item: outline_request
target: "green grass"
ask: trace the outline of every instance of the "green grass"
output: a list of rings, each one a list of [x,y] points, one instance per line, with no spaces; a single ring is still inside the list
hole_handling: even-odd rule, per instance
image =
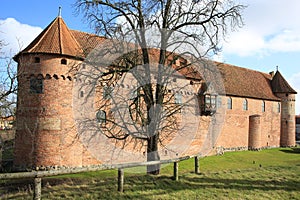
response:
[[[226,153],[221,156],[211,156],[200,159],[200,174],[194,174],[194,159],[187,160],[179,163],[179,181],[172,180],[173,168],[171,164],[163,167],[159,176],[152,176],[139,173],[134,173],[137,169],[125,171],[124,193],[117,192],[117,172],[114,170],[84,173],[52,177],[43,179],[42,199],[186,199],[184,200],[193,199],[300,199],[299,184],[300,186],[300,149],[280,148],[282,149],[270,149],[257,152],[251,151]],[[0,183],[0,199],[32,199],[32,187],[31,180],[2,180]]]

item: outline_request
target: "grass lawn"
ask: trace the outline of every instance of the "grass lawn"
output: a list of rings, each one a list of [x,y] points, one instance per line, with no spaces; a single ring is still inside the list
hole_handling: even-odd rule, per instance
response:
[[[257,152],[257,151],[232,152],[219,156],[211,156],[200,159],[200,174],[194,174],[194,160],[192,159],[185,161],[179,163],[179,181],[172,180],[173,168],[171,164],[163,167],[159,176],[152,176],[141,173],[133,173],[141,169],[132,169],[125,172],[124,193],[117,192],[117,174],[116,170],[94,172],[60,176],[43,179],[42,199],[183,199],[187,200],[192,199],[300,199],[300,148],[291,149],[289,148],[281,148],[279,149],[270,149]],[[32,199],[32,180],[0,180],[0,199]]]

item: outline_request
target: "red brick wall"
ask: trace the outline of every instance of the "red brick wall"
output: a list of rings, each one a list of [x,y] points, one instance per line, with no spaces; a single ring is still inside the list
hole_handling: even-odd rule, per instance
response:
[[[25,55],[20,57],[21,61],[18,67],[20,75],[19,80],[18,100],[17,111],[17,126],[15,142],[15,155],[14,164],[17,168],[47,166],[82,166],[83,155],[84,147],[78,139],[73,117],[73,95],[72,91],[74,78],[70,70],[74,66],[79,62],[67,58],[68,65],[61,64],[61,57],[57,57],[52,55]],[[44,89],[43,94],[35,94],[30,92],[30,75],[38,76],[40,73],[44,78]],[[40,57],[40,63],[34,63],[34,57]],[[88,162],[95,163],[91,158]],[[91,156],[85,153],[84,155]]]
[[[280,145],[283,146],[295,146],[295,94],[290,94],[280,93],[276,95],[278,96],[282,99],[281,102],[281,136]]]
[[[49,55],[25,55],[20,57],[19,72],[21,75],[19,78],[19,84],[17,112],[17,127],[15,145],[15,158],[14,163],[16,167],[64,166],[80,166],[100,163],[97,156],[99,152],[103,154],[103,159],[112,159],[106,152],[110,152],[106,145],[107,140],[102,140],[98,143],[82,143],[77,125],[74,119],[74,113],[75,111],[77,116],[81,112],[90,113],[89,117],[94,120],[97,109],[94,105],[89,108],[77,106],[74,111],[74,95],[78,97],[80,90],[73,90],[76,84],[76,80],[70,70],[81,62],[67,58],[68,65],[62,65],[60,56]],[[277,101],[265,101],[265,112],[262,111],[262,100],[247,98],[248,102],[248,110],[243,110],[243,102],[244,98],[236,97],[232,97],[232,109],[227,109],[227,97],[222,97],[222,108],[218,112],[219,118],[207,116],[200,116],[199,109],[194,104],[190,108],[197,109],[193,114],[193,118],[197,118],[197,124],[193,124],[196,128],[192,134],[187,128],[179,137],[169,138],[167,141],[178,147],[184,147],[180,149],[182,155],[199,154],[197,153],[208,154],[214,148],[221,147],[227,149],[243,148],[246,149],[250,146],[257,148],[269,147],[278,147],[280,144],[280,120],[282,115],[284,119],[289,119],[286,126],[286,120],[281,121],[282,129],[288,131],[283,133],[281,143],[288,145],[292,145],[291,132],[295,130],[291,123],[295,124],[293,113],[294,107],[293,101],[289,101],[290,97],[282,102],[282,113],[277,112]],[[31,94],[29,88],[30,82],[29,78],[31,74],[37,75],[40,74],[44,77],[44,94]],[[161,154],[162,159],[171,156],[176,156],[176,148],[172,151],[166,151],[162,145],[159,149]],[[250,116],[259,115],[260,117],[259,123],[253,123],[257,131],[251,131]],[[127,162],[138,157],[129,157],[130,154],[124,153],[125,157],[120,160]],[[145,148],[143,143],[140,147],[140,154],[139,159],[146,159],[143,155]],[[255,141],[249,142],[249,135],[251,132],[257,135]],[[189,86],[191,91],[198,92],[200,84],[196,86]],[[137,150],[137,146],[133,144],[126,147],[128,151],[131,149]],[[34,57],[41,57],[41,63],[34,63]],[[182,122],[191,120],[191,117],[181,117]],[[217,125],[212,127],[211,122],[217,120]],[[192,97],[190,94],[182,99]],[[90,147],[97,151],[90,151]],[[47,79],[47,73],[51,78]],[[212,132],[207,131],[211,128]],[[178,79],[178,81],[187,81]],[[58,75],[56,79],[54,75]]]
[[[232,109],[227,109],[227,97],[223,98],[223,103],[226,108],[226,114],[221,135],[219,137],[216,146],[217,147],[231,148],[238,147],[248,148],[249,144],[249,116],[254,115],[260,115],[261,137],[260,143],[261,147],[278,147],[280,139],[280,113],[277,112],[277,106],[278,102],[265,100],[265,112],[262,112],[262,100],[255,99],[251,99],[247,98],[248,104],[248,110],[243,110],[243,100],[246,98],[236,97],[232,97]]]

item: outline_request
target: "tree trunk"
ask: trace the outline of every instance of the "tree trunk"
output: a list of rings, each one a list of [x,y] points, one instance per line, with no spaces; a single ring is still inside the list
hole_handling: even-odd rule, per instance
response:
[[[147,140],[147,161],[156,161],[160,160],[160,158],[159,154],[157,150],[158,150],[158,137],[156,134],[152,136]],[[147,172],[148,174],[157,175],[160,173],[160,164],[154,164],[156,165],[151,165],[147,166]]]

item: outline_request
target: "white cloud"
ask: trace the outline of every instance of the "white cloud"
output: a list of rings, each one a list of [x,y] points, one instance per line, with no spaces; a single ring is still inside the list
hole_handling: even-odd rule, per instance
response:
[[[298,31],[293,31],[285,30],[275,36],[269,40],[266,46],[266,48],[274,51],[281,52],[287,52],[300,51],[300,30]]]
[[[13,56],[28,45],[42,30],[42,28],[20,23],[16,19],[12,18],[6,18],[8,19],[0,20],[0,40],[1,40],[7,45],[3,47],[2,48],[2,52],[9,56]]]
[[[265,44],[265,42],[261,36],[255,32],[250,30],[244,30],[237,32],[233,33],[229,39],[229,43],[224,44],[224,53],[231,54],[236,54],[240,56],[247,56],[252,55],[258,53],[262,53],[262,49],[264,48]]]
[[[223,48],[225,54],[235,54],[241,56],[262,56],[277,52],[291,52],[300,51],[300,22],[298,18],[299,9],[300,5],[300,1],[296,0],[285,1],[279,0],[274,0],[271,2],[268,0],[253,0],[249,2],[244,0],[244,4],[248,5],[243,15],[244,19],[245,25],[240,31],[230,34],[227,39],[228,43],[224,43]]]

